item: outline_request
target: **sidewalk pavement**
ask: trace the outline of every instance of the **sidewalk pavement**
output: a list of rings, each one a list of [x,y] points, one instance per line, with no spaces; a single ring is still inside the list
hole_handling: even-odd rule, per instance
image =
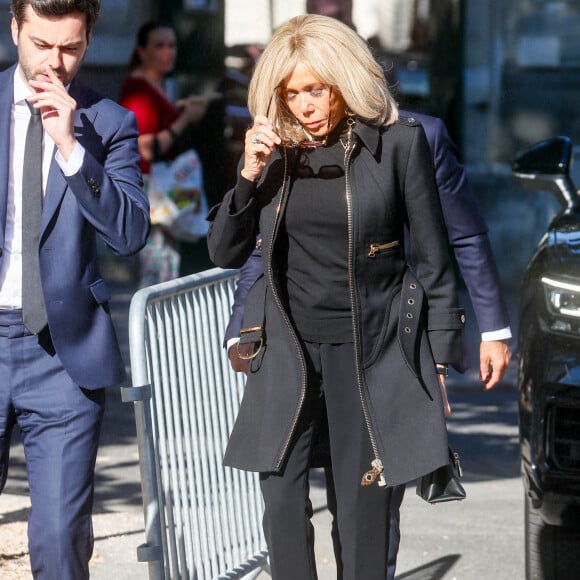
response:
[[[119,388],[108,390],[107,407],[97,462],[94,520],[95,548],[91,566],[91,579],[96,580],[145,580],[148,576],[147,564],[137,562],[136,548],[145,541],[138,457],[133,409],[133,405],[121,403]],[[22,449],[16,434],[11,450],[10,471],[6,488],[0,499],[0,578],[10,580],[31,579],[26,540],[26,522],[29,506],[25,465]],[[320,580],[335,578],[335,570],[330,537],[330,517],[326,509],[323,476],[314,471],[311,492],[315,514],[316,548]],[[135,289],[134,282],[114,283],[112,290],[111,312],[117,329],[124,359],[129,367],[128,334],[128,313],[130,301]],[[427,510],[414,498],[405,502],[416,507],[420,512],[405,508],[403,518],[411,518],[412,524],[430,517],[434,520],[432,529],[439,530],[442,526],[436,509]],[[449,390],[480,387],[475,369],[464,375],[452,375],[449,380]],[[400,570],[413,570],[420,555],[402,545]],[[428,555],[427,546],[435,543],[435,553],[445,554],[446,533],[441,531],[442,536],[432,534],[431,543],[426,544],[424,536],[418,539],[424,544],[423,556]],[[516,468],[516,477],[507,491],[503,488],[502,494],[510,498],[515,492],[520,499],[521,491]],[[515,360],[503,385],[512,392],[515,384]],[[442,578],[445,576],[415,576],[404,573],[400,579]],[[512,424],[509,428],[510,437],[517,436],[517,428]],[[477,342],[477,332],[471,331],[469,343]],[[507,567],[505,578],[516,578]]]

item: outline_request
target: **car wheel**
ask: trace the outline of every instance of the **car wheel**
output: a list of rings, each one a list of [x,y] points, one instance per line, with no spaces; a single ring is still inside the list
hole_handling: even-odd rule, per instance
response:
[[[578,580],[578,554],[580,550],[580,534],[578,530],[548,525],[542,519],[538,511],[534,509],[532,502],[526,492],[525,499],[525,566],[526,580]]]

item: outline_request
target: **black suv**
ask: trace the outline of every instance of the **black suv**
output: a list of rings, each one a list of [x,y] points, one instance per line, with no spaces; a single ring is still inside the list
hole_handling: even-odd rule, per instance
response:
[[[520,306],[518,387],[519,393],[519,425],[522,473],[525,490],[526,579],[556,580],[580,578],[580,197],[570,175],[573,149],[569,138],[558,137],[538,143],[515,159],[512,168],[515,179],[526,188],[554,192],[563,207],[555,216],[534,252],[524,275]]]

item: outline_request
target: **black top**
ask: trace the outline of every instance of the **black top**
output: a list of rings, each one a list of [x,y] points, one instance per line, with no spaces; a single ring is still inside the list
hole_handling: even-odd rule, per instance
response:
[[[314,149],[301,149],[293,172],[289,196],[279,238],[280,246],[276,248],[276,254],[286,275],[287,299],[290,314],[301,337],[307,341],[325,343],[338,343],[353,342],[348,276],[348,243],[346,189],[344,166],[346,135],[342,135],[342,143],[336,136],[334,142],[331,134],[328,146]]]

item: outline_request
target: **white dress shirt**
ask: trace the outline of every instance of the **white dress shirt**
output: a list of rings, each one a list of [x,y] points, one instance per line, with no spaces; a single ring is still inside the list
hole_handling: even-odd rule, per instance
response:
[[[8,192],[4,247],[0,267],[0,309],[20,309],[22,305],[22,184],[26,135],[31,114],[25,99],[33,93],[25,83],[19,65],[14,72],[14,97],[11,105]],[[42,173],[43,192],[45,192],[51,162],[54,157],[65,175],[72,175],[79,171],[84,159],[84,150],[78,142],[67,162],[58,151],[54,156],[55,143],[45,131],[43,137],[43,150]]]

